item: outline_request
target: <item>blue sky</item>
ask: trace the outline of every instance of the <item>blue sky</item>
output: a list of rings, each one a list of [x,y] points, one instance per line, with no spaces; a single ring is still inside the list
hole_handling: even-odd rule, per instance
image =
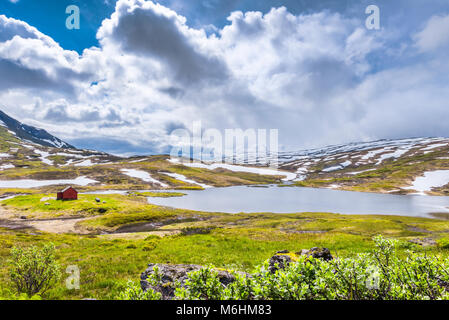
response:
[[[50,36],[56,41],[60,43],[64,49],[75,50],[80,53],[86,48],[93,46],[97,46],[98,42],[95,36],[97,30],[105,18],[111,15],[114,10],[115,2],[108,5],[101,0],[92,0],[88,1],[74,0],[41,0],[37,1],[33,0],[20,0],[16,3],[6,0],[0,2],[0,13],[4,14],[9,17],[13,17],[24,21],[37,28],[42,32]],[[82,28],[78,30],[68,30],[65,26],[67,15],[65,13],[67,6],[74,4],[79,7],[82,14],[80,15]]]
[[[221,28],[228,23],[226,19],[230,12],[238,10],[244,11],[256,11],[267,12],[273,7],[285,6],[291,12],[295,14],[306,14],[325,10],[342,13],[349,16],[362,17],[365,7],[372,3],[379,6],[383,12],[384,24],[390,24],[392,19],[397,26],[407,28],[412,25],[419,26],[419,21],[424,22],[426,18],[437,12],[448,12],[448,3],[444,0],[432,1],[428,2],[416,0],[399,0],[395,1],[385,0],[376,1],[366,0],[272,0],[265,1],[250,0],[162,0],[158,2],[175,10],[188,19],[188,24],[193,27],[200,27],[211,25]],[[10,17],[22,20],[37,28],[42,32],[50,36],[64,48],[81,52],[86,48],[98,45],[96,33],[103,20],[111,15],[114,11],[116,0],[25,0],[19,0],[15,3],[9,0],[0,1],[0,13]],[[69,30],[64,27],[66,18],[65,11],[66,7],[73,4],[80,8],[82,29],[78,30]]]
[[[298,149],[352,141],[447,135],[448,100],[449,4],[447,0],[382,0],[376,1],[322,0],[275,0],[265,1],[243,0],[162,0],[158,2],[135,0],[115,0],[17,0],[0,1],[0,71],[14,76],[0,81],[0,107],[20,120],[42,127],[76,145],[122,154],[165,152],[171,143],[170,131],[177,128],[191,128],[193,120],[202,120],[204,129],[251,128],[279,128],[281,145],[288,149]],[[74,4],[80,7],[81,15],[81,30],[65,29],[65,7]],[[365,8],[374,3],[380,8],[381,30],[367,30]]]

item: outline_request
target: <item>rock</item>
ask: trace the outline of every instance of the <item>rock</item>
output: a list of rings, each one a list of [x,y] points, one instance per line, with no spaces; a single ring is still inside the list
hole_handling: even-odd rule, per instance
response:
[[[314,258],[321,259],[325,261],[329,261],[333,259],[333,257],[330,252],[330,250],[326,248],[321,248],[315,247],[308,250],[306,250],[304,249],[299,252],[295,253],[298,255],[305,255],[310,256]]]
[[[269,266],[268,270],[272,273],[276,273],[275,272],[280,269],[284,269],[287,266],[292,262],[292,258],[290,256],[282,254],[277,254],[273,256],[272,256],[269,261]],[[289,253],[287,252],[289,251],[285,250],[277,253]]]
[[[197,265],[179,265],[157,264],[149,264],[147,269],[141,274],[141,281],[140,281],[142,290],[146,291],[150,288],[162,294],[162,299],[169,300],[174,297],[175,283],[178,282],[183,286],[188,277],[188,273],[199,270],[204,267]],[[219,279],[222,285],[226,286],[235,281],[235,277],[229,272],[222,270],[217,270]],[[155,288],[148,283],[147,278],[154,273],[154,267],[157,266],[161,277],[161,281]]]
[[[108,202],[104,201],[103,200],[103,204],[106,204]]]
[[[102,201],[98,198],[95,198],[95,200],[98,204],[99,203]]]
[[[147,269],[141,274],[141,279],[140,281],[142,290],[146,291],[150,288],[162,294],[162,299],[169,300],[174,298],[175,287],[175,283],[178,283],[182,286],[184,286],[190,272],[197,271],[203,268],[203,266],[197,265],[180,265],[158,264],[149,264]],[[269,271],[273,273],[280,269],[283,269],[294,261],[295,254],[290,254],[289,250],[284,250],[276,252],[269,261]],[[316,247],[309,250],[302,250],[295,255],[304,255],[319,259],[326,261],[332,260],[333,258],[328,248],[316,248]],[[219,280],[222,285],[226,286],[235,281],[235,276],[229,272],[224,270],[214,269],[217,271]],[[147,281],[148,277],[154,274],[154,267],[157,266],[161,281],[155,286],[151,286],[149,282]],[[247,273],[238,273],[244,275],[249,276]]]
[[[287,265],[293,261],[291,254],[290,256],[288,250],[284,250],[278,251],[275,255],[270,258],[269,265],[269,271],[273,273],[280,269],[284,269]],[[323,248],[314,247],[309,250],[305,249],[295,253],[296,256],[304,255],[319,259],[321,259],[325,261],[329,261],[333,259],[329,249]]]
[[[20,219],[25,220],[28,218],[25,216],[20,216]]]
[[[46,201],[45,206],[49,206],[51,204],[47,202]]]

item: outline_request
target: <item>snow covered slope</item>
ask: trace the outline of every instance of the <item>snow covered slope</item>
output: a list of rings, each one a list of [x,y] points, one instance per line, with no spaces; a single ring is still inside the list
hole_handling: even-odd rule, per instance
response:
[[[35,127],[24,124],[9,116],[5,113],[0,110],[0,125],[7,128],[8,130],[12,132],[15,136],[24,141],[30,141],[37,144],[48,147],[64,148],[69,149],[74,149],[75,147],[52,135],[46,131]]]
[[[243,161],[243,156],[235,158],[229,163],[253,165],[260,163],[278,163],[278,169],[296,174],[296,178],[292,179],[297,184],[303,186],[333,188],[349,190],[394,193],[403,193],[422,192],[421,188],[413,186],[414,180],[421,181],[421,177],[428,175],[432,177],[438,176],[438,183],[428,186],[425,192],[443,195],[449,194],[449,178],[440,177],[442,172],[449,169],[449,138],[408,138],[410,139],[384,140],[336,145],[313,149],[279,153],[278,157],[270,156],[266,159],[257,159],[246,154],[247,161]]]
[[[323,172],[333,171],[350,167],[355,168],[369,165],[378,166],[388,160],[393,161],[408,156],[425,155],[449,147],[449,138],[411,138],[413,139],[390,140],[382,140],[371,142],[353,143],[326,147],[295,152],[283,152],[279,154],[280,168],[301,169],[314,166],[318,163],[323,166]]]

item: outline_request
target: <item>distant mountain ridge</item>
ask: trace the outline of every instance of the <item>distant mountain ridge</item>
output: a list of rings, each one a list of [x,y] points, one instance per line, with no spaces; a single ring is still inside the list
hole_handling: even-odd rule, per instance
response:
[[[46,130],[27,125],[20,122],[0,110],[0,125],[5,127],[16,135],[19,139],[30,141],[37,144],[47,147],[63,148],[68,149],[76,149],[75,147],[50,134]]]

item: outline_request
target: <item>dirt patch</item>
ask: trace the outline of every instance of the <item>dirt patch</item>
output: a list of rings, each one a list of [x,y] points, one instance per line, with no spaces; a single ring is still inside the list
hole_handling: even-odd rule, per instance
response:
[[[413,226],[408,226],[407,230],[414,232],[423,233],[432,234],[433,232],[428,230]]]
[[[23,221],[24,225],[27,225],[35,229],[46,232],[59,234],[70,233],[83,234],[87,234],[91,233],[91,232],[78,226],[77,223],[86,220],[86,218],[68,218],[64,219],[39,220],[31,220],[27,221],[27,220]]]
[[[143,222],[125,225],[118,228],[113,232],[114,234],[121,233],[146,232],[155,231],[164,226],[181,223],[189,222],[193,222],[207,220],[203,217],[176,217],[178,218],[171,219],[155,222]]]
[[[437,244],[435,240],[433,238],[429,238],[430,237],[426,238],[418,238],[410,240],[409,241],[411,242],[425,247],[426,246],[435,246]]]
[[[37,220],[15,219],[7,219],[0,220],[0,227],[2,227],[13,230],[21,230],[32,229],[50,233],[61,234],[69,233],[82,234],[90,234],[91,232],[78,226],[78,222],[86,220],[88,218],[58,218],[60,219]]]
[[[30,226],[24,225],[22,220],[6,220],[2,219],[1,221],[0,219],[0,228],[4,228],[17,231],[25,230],[30,229],[34,229]]]
[[[302,234],[321,234],[326,233],[329,231],[317,230],[302,230],[286,229],[282,229],[280,230],[287,233]]]

